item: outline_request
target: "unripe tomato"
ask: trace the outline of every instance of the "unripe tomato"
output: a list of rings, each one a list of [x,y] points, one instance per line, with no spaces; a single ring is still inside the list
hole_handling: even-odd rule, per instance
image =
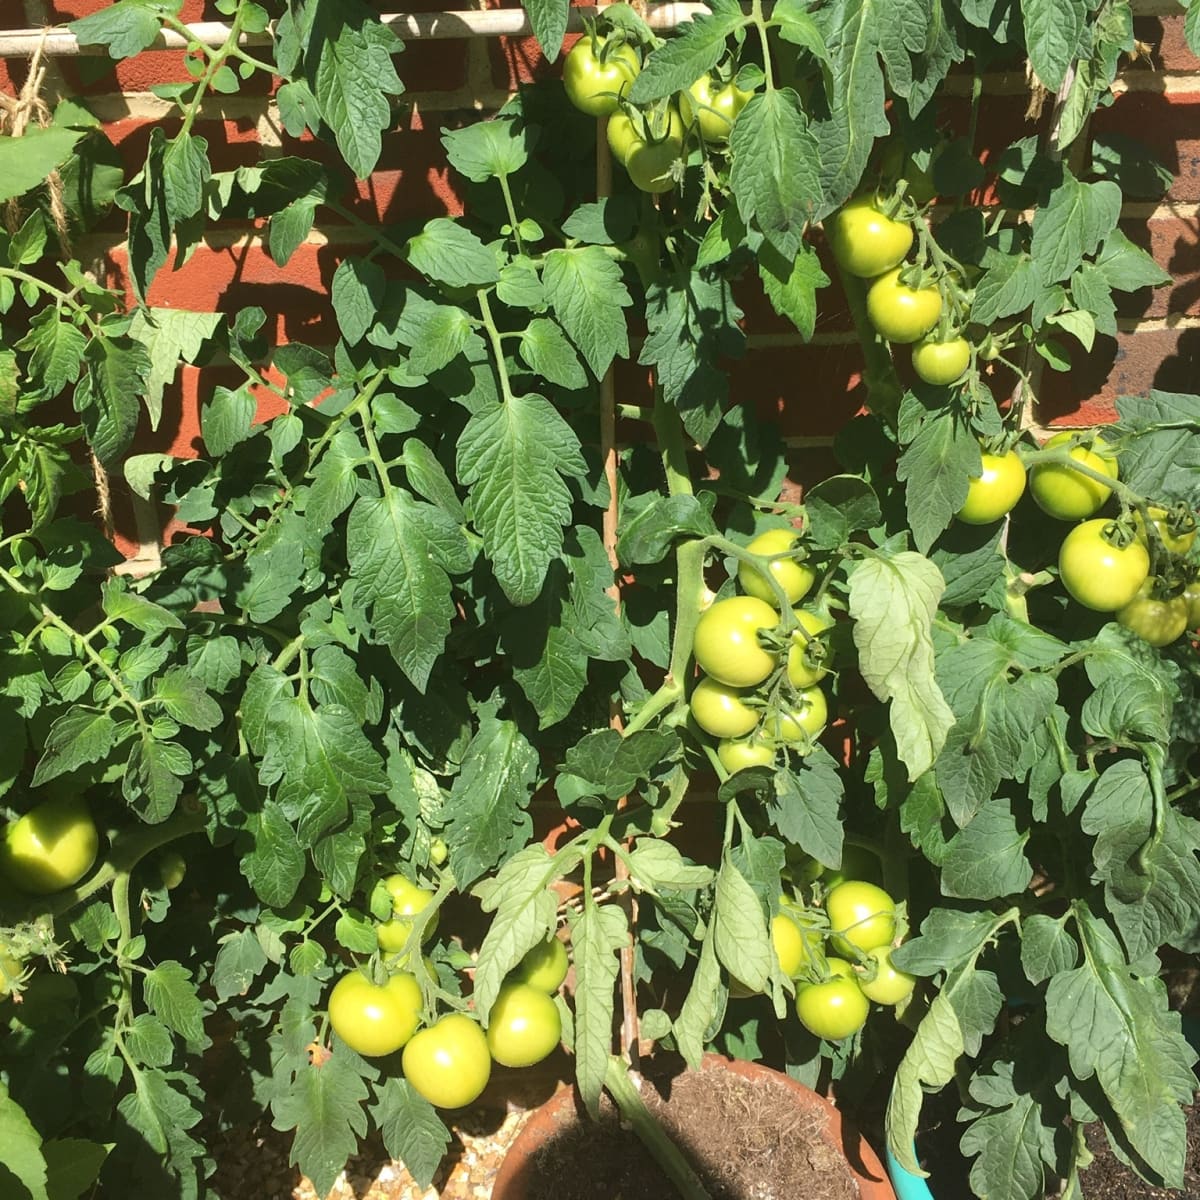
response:
[[[868,999],[876,1003],[893,1006],[899,1004],[911,995],[915,987],[916,980],[914,976],[898,970],[890,963],[892,947],[886,945],[876,947],[867,953],[876,962],[876,977],[869,982],[860,976],[858,980],[861,990]]]
[[[1073,528],[1060,546],[1059,567],[1063,584],[1074,599],[1085,607],[1101,612],[1115,612],[1129,604],[1137,595],[1148,576],[1150,563],[1147,548],[1135,539],[1124,546],[1116,545],[1106,534],[1112,524],[1103,517],[1081,522]]]
[[[28,893],[46,894],[73,886],[91,870],[97,856],[99,841],[98,832],[86,803],[80,797],[63,797],[44,802],[8,825],[0,845],[0,869],[18,889]]]
[[[896,268],[904,259],[913,243],[914,233],[911,225],[889,218],[876,208],[873,195],[862,195],[851,200],[831,218],[827,226],[827,235],[835,258],[844,271],[862,278],[872,278]]]
[[[442,1108],[459,1108],[471,1103],[481,1094],[489,1081],[492,1061],[486,1036],[477,1023],[463,1014],[453,1013],[413,1036],[404,1049],[402,1060],[404,1075],[413,1088],[434,1106]]]
[[[449,855],[449,849],[447,844],[441,836],[436,836],[431,839],[429,857],[431,864],[436,867],[444,865]]]
[[[340,978],[330,994],[328,1008],[330,1023],[340,1038],[360,1055],[374,1057],[393,1053],[408,1042],[420,1024],[422,1008],[421,989],[412,974],[401,973],[390,976],[385,985],[377,985],[360,971],[354,971]]]
[[[833,621],[828,615],[797,608],[794,614],[803,632],[793,631],[787,659],[787,673],[789,681],[794,687],[802,689],[811,687],[827,675],[827,668],[823,665],[824,659],[810,650],[812,643],[833,626]]]
[[[948,386],[961,378],[969,365],[971,349],[969,343],[959,335],[942,342],[933,337],[926,337],[912,347],[912,360],[914,371],[924,381],[933,385]]]
[[[781,586],[789,604],[794,604],[809,592],[816,578],[815,572],[805,564],[793,558],[779,557],[769,562],[767,570]],[[797,533],[787,529],[777,528],[765,531],[751,540],[745,548],[752,553],[766,557],[788,554],[799,540]],[[777,597],[765,573],[747,562],[739,561],[738,580],[743,590],[750,595],[778,608]]]
[[[1020,458],[1013,449],[1003,455],[981,454],[981,475],[969,480],[967,497],[956,516],[959,521],[973,525],[990,524],[1011,511],[1024,492],[1027,480],[1026,470]]]
[[[546,1058],[561,1042],[561,1019],[555,1002],[546,992],[525,983],[508,983],[502,987],[490,1012],[487,1033],[487,1044],[493,1060],[507,1067],[528,1067]]]
[[[867,295],[868,316],[878,333],[889,341],[900,343],[910,343],[918,341],[937,325],[942,309],[942,300],[938,289],[929,287],[911,288],[900,281],[900,269],[896,268],[883,275],[872,284]]]
[[[890,895],[880,887],[861,881],[847,881],[836,886],[827,895],[825,905],[831,928],[834,932],[832,944],[837,953],[853,958],[856,951],[867,952],[879,946],[889,944],[895,936],[895,904]]]
[[[393,900],[393,918],[376,926],[377,939],[381,949],[389,953],[396,953],[404,949],[413,927],[412,917],[423,911],[433,900],[435,893],[421,887],[401,874],[393,874],[385,879],[384,883]],[[436,912],[423,932],[422,941],[429,941],[438,926]]]
[[[1200,627],[1200,580],[1193,580],[1186,585],[1183,596],[1188,606],[1188,629],[1194,629]]]
[[[803,929],[785,909],[771,919],[771,938],[774,951],[782,972],[793,980],[808,968],[821,961],[823,957],[823,938],[816,929]]]
[[[160,879],[163,887],[168,890],[172,890],[181,884],[186,874],[186,861],[177,851],[165,851],[159,857],[158,864]]]
[[[552,935],[547,939],[527,952],[514,972],[515,979],[549,994],[557,991],[564,981],[568,972],[569,962],[566,947],[558,937]]]
[[[780,615],[766,602],[754,596],[738,596],[719,601],[710,606],[699,618],[694,637],[693,650],[697,665],[716,681],[738,688],[755,686],[767,678],[776,667],[776,657],[759,643],[759,632],[777,628]],[[731,731],[717,736],[739,736]]]
[[[727,142],[734,121],[754,93],[741,90],[731,83],[714,91],[711,75],[705,73],[679,96],[679,107],[682,118],[687,127],[696,127],[705,142],[719,144]]]
[[[758,739],[736,740],[725,738],[718,743],[717,750],[718,757],[725,769],[734,775],[741,770],[756,766],[771,766],[775,759],[775,750],[771,745]]]
[[[1037,504],[1050,516],[1063,520],[1080,520],[1091,516],[1101,508],[1113,491],[1099,481],[1077,471],[1067,464],[1046,463],[1033,465],[1030,477],[1030,491]],[[1081,444],[1070,451],[1070,458],[1115,480],[1119,477],[1117,460],[1098,451],[1103,449],[1103,442],[1097,437],[1091,450]],[[1044,448],[1052,449],[1070,442],[1073,436],[1068,430],[1048,438]]]
[[[1183,526],[1172,529],[1168,521],[1170,515],[1166,509],[1152,505],[1149,509],[1150,522],[1157,533],[1164,549],[1172,555],[1183,556],[1190,550],[1196,539],[1196,529],[1194,520],[1190,528]],[[1139,540],[1148,546],[1149,541],[1144,520],[1140,511],[1135,510],[1133,518]]]
[[[1155,598],[1154,593],[1154,582],[1148,578],[1138,591],[1136,597],[1117,612],[1117,622],[1138,635],[1142,640],[1155,647],[1163,647],[1177,640],[1188,627],[1189,611],[1188,601],[1183,593],[1167,598]]]
[[[858,1032],[865,1024],[870,1011],[870,1003],[854,978],[850,964],[834,959],[828,959],[831,978],[824,982],[810,984],[799,989],[796,996],[796,1010],[801,1023],[816,1036],[832,1040],[841,1040]]]
[[[606,139],[613,157],[624,167],[634,146],[641,143],[642,139],[629,115],[623,111],[619,111],[609,116],[606,127]]]
[[[760,713],[744,703],[744,697],[751,693],[722,684],[707,676],[699,681],[693,691],[690,703],[691,716],[704,731],[717,738],[738,738],[750,733],[759,725]]]
[[[676,182],[671,170],[674,163],[682,156],[685,132],[681,117],[672,104],[664,114],[651,114],[647,116],[648,138],[643,138],[636,134],[625,155],[623,162],[631,180],[639,190],[650,193],[663,193],[673,189]]]
[[[828,711],[826,697],[818,686],[799,690],[789,709],[768,714],[763,727],[766,734],[777,741],[789,744],[807,745],[823,731],[827,723]]]
[[[595,38],[595,46],[591,37],[583,36],[568,53],[563,68],[563,83],[569,99],[580,110],[593,116],[608,116],[617,112],[620,100],[640,72],[640,61],[633,47],[625,43],[610,43],[603,37]]]
[[[784,874],[796,885],[800,886],[811,883],[822,876],[824,868],[820,862],[794,845],[788,845],[785,849],[785,863]],[[780,903],[792,907],[795,902],[781,897]]]

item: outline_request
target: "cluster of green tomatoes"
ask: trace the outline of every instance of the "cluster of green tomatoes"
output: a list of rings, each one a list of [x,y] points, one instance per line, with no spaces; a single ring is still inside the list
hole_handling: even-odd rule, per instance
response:
[[[967,498],[957,518],[969,524],[988,524],[1008,514],[1028,487],[1039,508],[1054,519],[1076,522],[1061,543],[1058,566],[1063,586],[1078,603],[1094,611],[1114,614],[1118,622],[1155,647],[1166,646],[1200,625],[1200,581],[1189,555],[1196,540],[1196,517],[1189,505],[1148,503],[1114,519],[1096,516],[1114,493],[1111,484],[1119,479],[1119,461],[1101,434],[1064,431],[1052,436],[1043,448],[1066,452],[1068,461],[1036,463],[1029,473],[1014,449],[1001,454],[983,453],[981,475],[970,480]]]
[[[437,1108],[456,1109],[475,1102],[489,1082],[493,1062],[509,1067],[529,1067],[545,1058],[561,1043],[562,1025],[555,997],[568,972],[568,953],[562,941],[553,936],[531,950],[504,983],[488,1015],[486,1033],[477,1020],[461,1010],[447,1013],[426,1024],[422,986],[409,964],[415,921],[433,901],[435,893],[396,873],[383,881],[394,907],[390,918],[377,926],[376,935],[384,957],[374,970],[356,969],[343,974],[333,986],[327,1003],[330,1026],[345,1044],[364,1057],[382,1057],[402,1051],[401,1068],[411,1087]],[[436,925],[436,911],[421,931],[423,940],[431,936]],[[436,968],[428,957],[419,968],[436,981]]]
[[[780,896],[780,910],[771,920],[771,941],[781,971],[796,984],[795,1007],[801,1024],[817,1037],[838,1041],[856,1034],[866,1023],[872,1002],[892,1007],[904,1003],[914,991],[915,978],[891,965],[891,956],[898,926],[895,901],[883,888],[864,880],[846,877],[855,853],[850,847],[842,870],[822,874],[824,896],[820,909],[810,909],[792,895]],[[821,867],[810,859],[800,859],[792,866],[792,877],[810,883]],[[731,985],[731,995],[747,995],[749,991],[735,981]]]
[[[704,674],[695,684],[690,700],[691,717],[702,730],[719,740],[716,748],[719,760],[730,773],[752,766],[772,764],[781,745],[805,754],[827,723],[828,701],[818,683],[828,672],[827,648],[822,635],[832,628],[833,620],[825,610],[792,607],[810,592],[817,576],[801,555],[800,538],[792,529],[774,528],[757,535],[745,548],[763,564],[743,560],[736,573],[744,594],[715,601],[701,614],[694,633],[693,657]],[[785,600],[787,620],[781,620]]]
[[[939,278],[943,274],[921,265],[905,263],[915,240],[914,224],[883,212],[872,193],[853,198],[826,222],[825,229],[832,253],[842,270],[852,276],[871,281],[866,298],[867,315],[876,331],[889,342],[911,346],[912,367],[919,378],[930,384],[948,386],[963,378],[971,362],[972,347],[957,327],[965,322],[965,306],[953,280]],[[947,310],[940,281],[952,298],[952,312]]]
[[[627,93],[641,70],[640,50],[618,31],[603,36],[593,31],[581,37],[566,57],[562,77],[568,97],[577,108],[591,116],[608,118],[606,136],[614,158],[625,168],[636,188],[649,193],[668,192],[677,185],[676,163],[682,158],[689,137],[697,138],[706,146],[726,144],[735,119],[754,93],[706,72],[678,96],[640,109],[628,102]]]

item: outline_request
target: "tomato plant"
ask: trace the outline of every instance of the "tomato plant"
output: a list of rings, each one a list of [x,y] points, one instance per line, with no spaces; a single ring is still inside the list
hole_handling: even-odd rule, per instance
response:
[[[1160,592],[1137,597],[1200,623],[1193,530],[1200,398],[1130,391],[1140,360],[1128,355],[1108,426],[1035,445],[1030,423],[1072,415],[1052,373],[1097,380],[1132,315],[1122,298],[1169,279],[1129,230],[1167,181],[1148,150],[1088,120],[1138,49],[1126,3],[979,0],[947,5],[720,5],[692,20],[609,5],[565,58],[566,0],[518,13],[547,52],[514,97],[404,91],[429,23],[389,21],[359,0],[216,0],[221,22],[192,27],[175,6],[121,0],[45,40],[122,60],[182,39],[186,61],[118,148],[103,121],[118,97],[23,97],[0,141],[0,649],[0,821],[12,836],[64,795],[91,813],[74,854],[31,880],[0,870],[0,985],[19,967],[33,1001],[3,1003],[0,1176],[54,1180],[66,1130],[84,1193],[216,1194],[221,1140],[258,1104],[318,1194],[328,1193],[362,1136],[375,1137],[427,1187],[452,1136],[437,1108],[475,1102],[490,1076],[489,1036],[510,1061],[531,1061],[559,1015],[584,1104],[595,1114],[639,1034],[695,1066],[709,1048],[760,1059],[872,1101],[867,1117],[907,1161],[925,1095],[956,1082],[972,1191],[1018,1200],[1086,1191],[1087,1141],[1099,1131],[1148,1179],[1183,1187],[1193,1060],[1160,977],[1200,925],[1194,643],[1153,645],[1074,602],[1146,558]],[[1030,80],[1032,114],[1007,147],[980,114],[999,76]],[[1044,509],[1071,522],[1111,506],[1115,536],[1092,541],[1020,503],[1020,460]],[[545,1020],[532,1048],[500,1014],[532,987]],[[913,978],[921,993],[899,1021],[868,998],[900,997]],[[212,271],[223,245],[237,271],[227,291]],[[230,104],[244,127],[234,147],[217,117]],[[120,278],[79,251],[112,249]]]
[[[508,1067],[528,1067],[542,1060],[558,1047],[561,1036],[561,1019],[553,999],[543,990],[525,983],[508,983],[502,988],[489,1014],[486,1041],[493,1060]]]
[[[1116,612],[1132,602],[1147,579],[1150,563],[1148,552],[1142,543],[1127,536],[1102,517],[1080,522],[1063,540],[1059,555],[1059,568],[1064,586],[1074,599],[1086,607],[1101,612]]]
[[[461,1013],[451,1013],[416,1033],[404,1047],[402,1059],[404,1076],[416,1091],[436,1108],[460,1108],[475,1101],[486,1086],[490,1077],[492,1061],[487,1038],[479,1024]]]

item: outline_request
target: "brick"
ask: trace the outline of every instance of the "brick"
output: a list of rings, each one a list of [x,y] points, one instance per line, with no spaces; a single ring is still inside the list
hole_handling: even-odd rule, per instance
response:
[[[1185,15],[1181,14],[1134,18],[1134,37],[1152,46],[1149,67],[1159,71],[1192,73],[1200,69],[1200,63],[1188,47],[1184,31]]]
[[[756,349],[730,368],[730,389],[732,403],[754,404],[763,419],[777,421],[785,437],[831,437],[848,420],[862,410],[866,392],[861,385],[862,357],[858,344],[834,346],[801,346],[776,349]]]
[[[1064,374],[1047,371],[1043,378],[1037,416],[1043,423],[1077,425],[1110,422],[1116,419],[1115,401],[1119,396],[1145,394],[1150,388],[1195,394],[1200,378],[1200,329],[1146,329],[1120,333],[1116,339],[1098,339],[1091,356],[1076,349],[1072,371]]]
[[[1113,105],[1096,113],[1092,122],[1092,131],[1121,133],[1141,141],[1175,177],[1167,197],[1174,202],[1193,203],[1200,201],[1200,82],[1195,92],[1166,94],[1131,92],[1119,95]]]
[[[468,41],[464,39],[440,40],[410,41],[402,54],[395,58],[396,67],[407,92],[453,92],[467,86]],[[406,9],[413,11],[407,4]]]

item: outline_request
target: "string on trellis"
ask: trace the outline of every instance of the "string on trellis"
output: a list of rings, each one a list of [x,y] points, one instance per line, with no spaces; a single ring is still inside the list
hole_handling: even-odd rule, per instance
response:
[[[0,95],[0,134],[15,138],[22,137],[32,121],[39,129],[51,124],[52,114],[41,93],[46,74],[45,41],[48,29],[44,29],[42,39],[32,55],[26,79],[17,96]],[[63,257],[68,259],[74,257],[65,202],[62,177],[57,169],[47,177],[48,207]],[[106,470],[96,455],[89,448],[89,454],[100,517],[105,535],[111,542],[115,532],[110,481]],[[4,223],[11,236],[21,227],[23,216],[19,198],[14,197],[8,200],[4,208]]]

